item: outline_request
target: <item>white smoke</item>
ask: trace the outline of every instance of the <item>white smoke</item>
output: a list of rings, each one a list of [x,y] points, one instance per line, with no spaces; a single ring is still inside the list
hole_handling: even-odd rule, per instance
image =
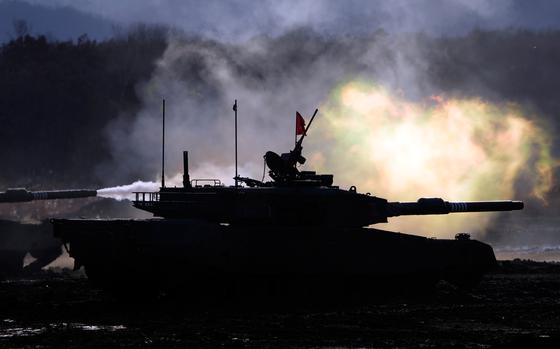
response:
[[[99,189],[96,194],[101,197],[114,199],[118,201],[127,200],[131,201],[135,199],[135,192],[154,192],[159,191],[161,182],[151,181],[144,181],[138,180],[130,184]],[[208,184],[208,180],[219,180],[222,185],[232,185],[234,182],[235,167],[233,165],[229,166],[218,166],[211,164],[204,164],[198,167],[196,173],[192,176],[193,180],[198,181],[200,185]],[[183,185],[183,173],[174,173],[171,177],[166,176],[166,187],[175,187]],[[262,173],[258,174],[251,168],[244,166],[240,166],[238,170],[240,176],[247,176],[261,179]]]
[[[356,76],[373,79],[395,90],[406,90],[409,94],[429,93],[429,87],[417,82],[418,66],[422,64],[413,40],[388,39],[382,35],[372,37],[367,42],[347,40],[325,42],[322,38],[306,31],[299,31],[277,40],[257,39],[247,44],[231,46],[209,41],[172,37],[151,78],[137,87],[143,106],[133,120],[123,117],[112,122],[107,129],[114,162],[99,164],[99,177],[127,183],[131,177],[152,178],[160,172],[161,156],[161,100],[164,95],[166,102],[166,172],[171,176],[182,172],[181,152],[189,149],[191,173],[196,176],[204,169],[216,170],[203,176],[221,177],[232,173],[231,168],[234,162],[234,120],[232,106],[235,99],[239,100],[238,133],[239,165],[245,169],[239,175],[260,178],[262,173],[263,156],[266,151],[286,152],[294,147],[295,112],[299,111],[308,119],[314,110],[326,101],[333,88]],[[327,146],[310,134],[303,147],[308,155],[313,148]],[[323,117],[320,108],[316,123]]]
[[[135,195],[134,192],[153,192],[159,190],[159,183],[154,182],[150,181],[148,182],[139,180],[131,184],[113,187],[100,189],[97,192],[98,196],[106,198],[111,198],[119,201],[124,200],[133,200]]]

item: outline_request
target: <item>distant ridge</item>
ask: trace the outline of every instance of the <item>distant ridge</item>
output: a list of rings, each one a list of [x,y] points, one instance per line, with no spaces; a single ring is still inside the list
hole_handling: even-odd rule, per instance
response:
[[[90,39],[99,40],[107,39],[113,35],[115,24],[111,21],[95,15],[82,12],[78,10],[68,7],[54,7],[38,5],[34,5],[20,1],[4,1],[0,0],[0,44],[8,41],[16,36],[13,24],[15,20],[23,20],[28,24],[31,35],[45,35],[51,38],[61,40],[67,40],[74,39],[86,33]]]

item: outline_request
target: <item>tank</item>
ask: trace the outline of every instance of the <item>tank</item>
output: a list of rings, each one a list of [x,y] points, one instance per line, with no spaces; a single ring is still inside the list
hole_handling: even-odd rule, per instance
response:
[[[33,223],[25,223],[9,220],[0,220],[0,280],[21,275],[28,272],[36,272],[53,261],[61,255],[62,249],[62,244],[59,239],[53,238],[52,227],[47,220]],[[0,193],[0,205],[28,202],[38,200],[72,199],[96,196],[96,190],[65,190],[32,192],[22,188],[10,189]],[[31,262],[24,266],[24,257],[28,254],[33,258]]]
[[[271,180],[266,182],[236,175],[234,186],[225,186],[217,179],[190,179],[188,167],[189,153],[183,152],[184,166],[183,187],[162,187],[156,192],[137,192],[132,203],[136,208],[153,213],[154,219],[140,220],[123,219],[109,220],[53,219],[54,233],[68,248],[77,268],[84,266],[87,275],[95,283],[115,293],[125,290],[125,294],[169,289],[181,284],[190,290],[257,289],[279,289],[314,290],[370,290],[389,285],[409,286],[431,285],[442,279],[463,287],[471,287],[488,271],[497,264],[492,248],[484,243],[470,239],[469,234],[458,234],[455,240],[429,238],[369,228],[373,224],[387,222],[388,218],[406,215],[420,215],[519,210],[524,207],[521,201],[449,202],[439,198],[422,198],[414,202],[393,202],[365,193],[359,193],[354,185],[347,190],[333,185],[333,175],[299,170],[297,165],[307,161],[302,155],[303,142],[316,114],[317,109],[292,151],[279,155],[269,150],[264,156]]]

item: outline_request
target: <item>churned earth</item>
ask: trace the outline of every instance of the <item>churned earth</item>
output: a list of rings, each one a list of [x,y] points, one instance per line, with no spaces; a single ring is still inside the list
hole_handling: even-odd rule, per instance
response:
[[[439,283],[433,293],[418,295],[411,289],[399,295],[372,297],[366,302],[337,299],[328,304],[258,302],[254,303],[238,302],[232,299],[200,302],[192,299],[181,299],[180,295],[162,298],[156,301],[123,304],[92,288],[84,276],[68,273],[44,273],[25,279],[3,281],[0,285],[0,347],[29,348],[99,348],[124,347],[173,348],[177,347],[210,348],[366,348],[390,347],[413,348],[451,347],[458,348],[510,348],[515,345],[530,348],[560,348],[560,263],[541,263],[515,260],[500,263],[499,269],[485,277],[478,287],[468,292],[461,291],[446,283]]]

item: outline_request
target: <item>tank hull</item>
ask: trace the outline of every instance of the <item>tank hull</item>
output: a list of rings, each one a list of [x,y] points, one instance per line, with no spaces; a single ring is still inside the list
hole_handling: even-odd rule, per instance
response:
[[[52,227],[47,221],[36,224],[26,224],[13,221],[4,220],[0,220],[0,280],[20,276],[25,272],[34,272],[39,270],[53,261],[62,254],[62,247],[60,241],[52,236]],[[29,253],[35,260],[24,267],[24,256]]]
[[[398,284],[429,285],[443,279],[464,286],[472,285],[486,272],[495,266],[496,262],[492,247],[475,240],[439,240],[367,228],[341,228],[261,227],[236,227],[191,220],[156,219],[146,220],[112,220],[54,219],[53,223],[55,236],[68,246],[76,267],[84,266],[89,278],[106,288],[134,287],[138,290],[158,289],[163,290],[183,285],[191,289],[226,288],[232,285],[279,281],[295,284],[303,283],[328,284],[328,288],[343,285],[354,288],[357,284],[377,288]]]

